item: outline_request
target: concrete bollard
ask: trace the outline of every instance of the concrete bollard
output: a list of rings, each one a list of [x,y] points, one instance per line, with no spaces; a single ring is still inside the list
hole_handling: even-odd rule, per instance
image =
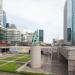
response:
[[[32,56],[31,63],[31,67],[34,68],[40,68],[41,66],[41,47],[39,46],[32,46],[31,49],[31,58]]]

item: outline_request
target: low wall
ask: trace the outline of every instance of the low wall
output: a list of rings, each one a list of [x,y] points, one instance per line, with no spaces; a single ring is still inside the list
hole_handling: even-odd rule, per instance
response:
[[[10,49],[11,52],[15,52],[22,53],[28,53],[30,49],[30,46],[11,46]]]

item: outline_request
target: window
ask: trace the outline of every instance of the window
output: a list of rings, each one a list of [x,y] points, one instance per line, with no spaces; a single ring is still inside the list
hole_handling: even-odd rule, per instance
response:
[[[67,40],[70,41],[71,41],[71,28],[67,28]]]

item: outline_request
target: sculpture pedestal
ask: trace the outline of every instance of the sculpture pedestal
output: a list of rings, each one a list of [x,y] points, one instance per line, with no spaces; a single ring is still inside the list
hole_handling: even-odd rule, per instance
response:
[[[31,63],[31,67],[34,68],[40,68],[41,66],[41,47],[39,46],[32,46],[31,49],[31,58],[32,56]]]

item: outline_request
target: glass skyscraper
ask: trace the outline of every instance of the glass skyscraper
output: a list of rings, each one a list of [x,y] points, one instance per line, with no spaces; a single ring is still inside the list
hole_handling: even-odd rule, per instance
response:
[[[2,46],[2,43],[5,42],[5,44],[7,39],[6,38],[6,14],[4,10],[3,12],[3,0],[0,0],[0,46]]]
[[[65,4],[64,11],[64,43],[67,44],[71,45],[72,43],[74,46],[75,42],[75,0],[67,0]]]
[[[43,30],[39,30],[39,41],[42,42],[43,42]]]

